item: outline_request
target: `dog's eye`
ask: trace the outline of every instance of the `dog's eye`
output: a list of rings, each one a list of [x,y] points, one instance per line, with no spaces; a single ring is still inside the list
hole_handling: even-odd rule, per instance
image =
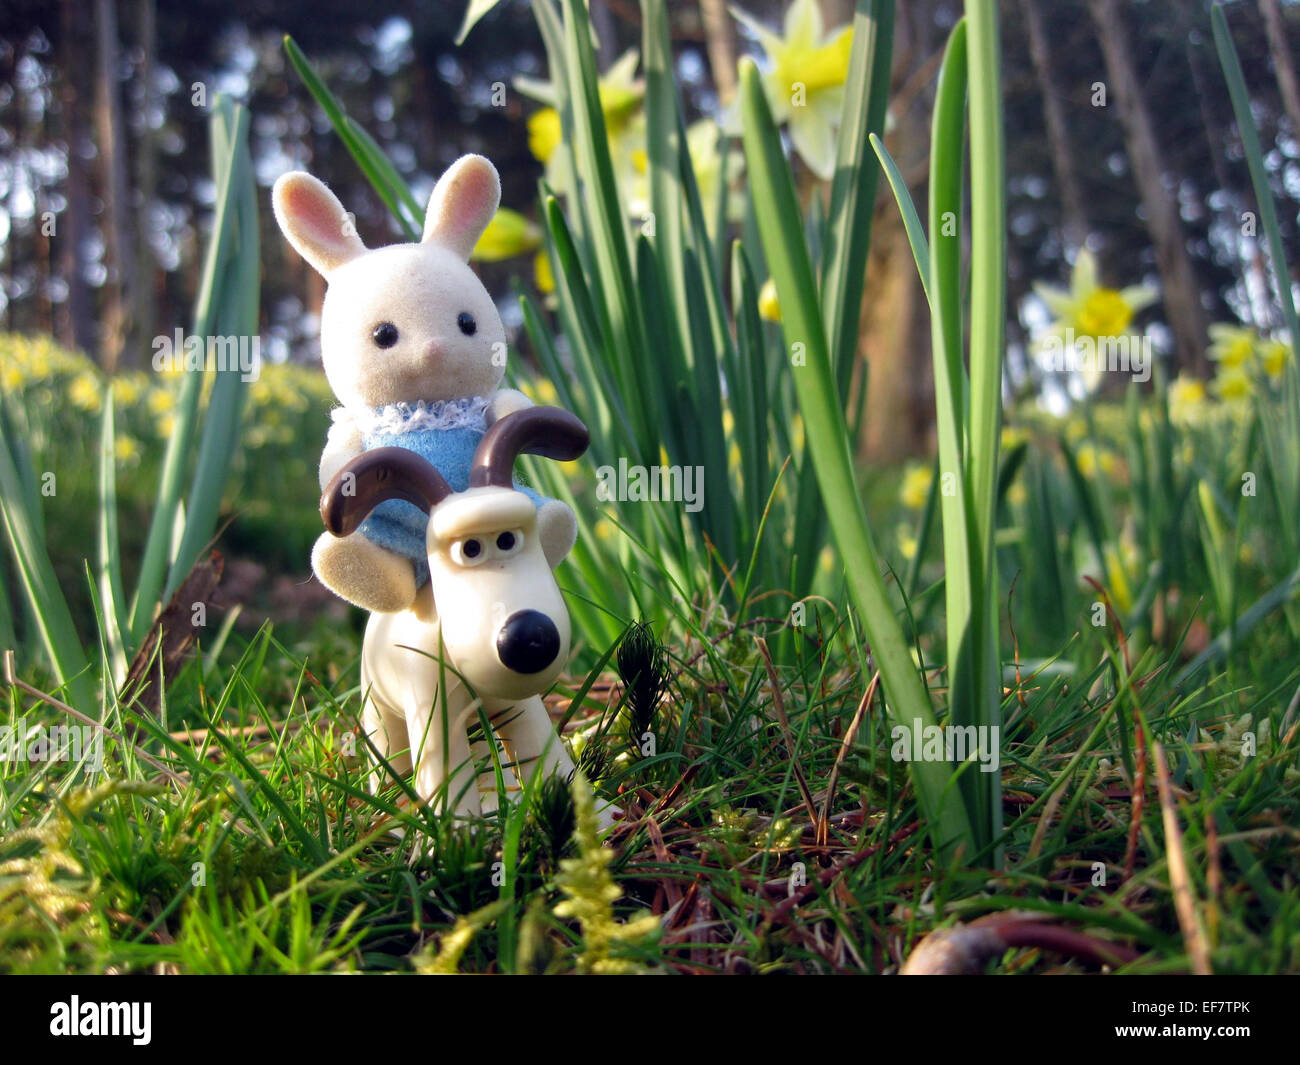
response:
[[[496,539],[496,546],[499,552],[504,555],[512,554],[522,547],[523,539],[522,533],[517,530],[508,530],[499,534]]]
[[[372,339],[377,346],[382,349],[389,349],[397,342],[399,335],[397,327],[392,322],[381,322],[372,330]]]
[[[452,544],[449,552],[453,562],[461,566],[470,567],[475,566],[486,560],[487,556],[485,546],[481,540],[474,538],[468,538]]]
[[[462,333],[467,336],[471,336],[475,334],[477,327],[476,321],[473,315],[467,312],[461,312],[458,316],[457,323]]]

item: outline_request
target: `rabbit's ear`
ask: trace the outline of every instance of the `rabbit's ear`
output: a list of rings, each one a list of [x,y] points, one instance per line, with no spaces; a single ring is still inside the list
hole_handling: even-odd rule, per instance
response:
[[[320,181],[306,172],[294,171],[281,176],[274,185],[272,199],[275,217],[286,238],[311,266],[325,276],[338,267],[364,253],[366,248],[356,233],[352,220],[334,194]]]
[[[422,241],[436,243],[467,259],[498,208],[500,199],[500,181],[496,170],[489,159],[473,154],[461,157],[439,179],[430,198],[424,226]]]

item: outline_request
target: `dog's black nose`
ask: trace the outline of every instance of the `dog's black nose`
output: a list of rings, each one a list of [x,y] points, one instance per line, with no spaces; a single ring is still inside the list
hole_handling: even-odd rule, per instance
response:
[[[560,650],[560,634],[553,621],[541,612],[531,609],[514,613],[505,622],[498,633],[497,648],[500,660],[509,669],[524,675],[539,673],[553,663]]]

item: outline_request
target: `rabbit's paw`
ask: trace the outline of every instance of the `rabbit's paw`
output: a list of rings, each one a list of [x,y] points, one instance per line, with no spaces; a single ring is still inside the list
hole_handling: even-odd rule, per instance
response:
[[[341,538],[325,532],[317,541],[312,551],[312,567],[320,581],[338,596],[359,607],[374,612],[396,612],[410,607],[415,599],[416,591],[414,570],[409,560],[376,545],[359,532]]]

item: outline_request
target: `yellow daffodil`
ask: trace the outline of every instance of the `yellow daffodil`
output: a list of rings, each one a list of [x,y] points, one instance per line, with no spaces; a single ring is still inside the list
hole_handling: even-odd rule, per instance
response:
[[[1233,369],[1244,368],[1253,359],[1259,339],[1254,328],[1226,323],[1216,323],[1209,326],[1210,346],[1207,355],[1224,369]]]
[[[81,410],[92,413],[99,411],[102,400],[100,379],[92,372],[84,372],[77,375],[72,381],[69,387],[68,398],[74,406]]]
[[[1221,366],[1211,386],[1217,396],[1223,401],[1231,403],[1246,401],[1253,391],[1253,384],[1247,369],[1242,366]]]
[[[790,431],[790,437],[792,449],[796,454],[802,454],[805,443],[805,430],[803,420],[801,415],[795,414],[791,420]]]
[[[644,83],[635,77],[639,54],[638,49],[629,49],[598,80],[598,93],[617,184],[626,196],[636,185],[639,173],[644,173],[645,119],[643,108]],[[556,93],[550,82],[525,77],[515,78],[515,87],[524,95],[547,106],[528,119],[529,147],[536,158],[546,166],[546,181],[557,194],[564,195],[573,192],[576,186],[566,153],[557,151],[562,139],[562,124],[556,109]],[[647,208],[644,200],[627,204],[634,217],[640,217]],[[641,155],[641,164],[638,170],[637,154]]]
[[[539,227],[521,214],[509,208],[500,207],[480,237],[470,257],[476,261],[495,262],[534,252],[542,245],[542,234]]]
[[[1028,435],[1025,430],[1017,426],[1004,425],[1000,432],[1001,447],[1004,451],[1009,450],[1028,440]]]
[[[686,130],[687,146],[708,230],[712,236],[717,220],[716,206],[720,197],[723,174],[722,130],[718,123],[706,117],[693,123]],[[737,151],[727,151],[726,177],[731,184],[744,168],[744,155]],[[744,211],[741,197],[730,196],[727,203],[728,220],[738,220]]]
[[[549,294],[555,291],[555,280],[549,257],[544,250],[539,250],[534,257],[534,282],[539,292]]]
[[[530,150],[536,159],[544,164],[550,160],[551,156],[562,140],[562,124],[558,111],[553,107],[546,107],[532,114],[527,121],[527,126]]]
[[[1116,471],[1117,461],[1114,455],[1106,450],[1100,450],[1091,443],[1086,443],[1076,451],[1076,459],[1080,472],[1086,477],[1093,477],[1099,470],[1104,474],[1110,475]]]
[[[896,536],[900,555],[906,560],[910,561],[915,557],[918,547],[918,541],[911,526],[901,522],[896,529]]]
[[[138,374],[119,374],[112,379],[113,394],[115,402],[121,407],[129,407],[137,402],[145,387],[141,379],[142,375]]]
[[[117,461],[127,463],[137,460],[140,454],[140,449],[136,439],[126,435],[118,435],[114,442],[114,451]]]
[[[538,405],[548,406],[555,405],[559,402],[558,393],[553,383],[548,378],[538,378],[532,381],[522,381],[519,386],[521,391]]]
[[[1168,397],[1170,420],[1176,423],[1185,424],[1193,420],[1205,407],[1207,400],[1207,393],[1205,385],[1202,381],[1185,375],[1181,375],[1169,386]]]
[[[162,389],[151,389],[146,398],[146,407],[150,414],[159,415],[169,412],[174,408],[175,398],[170,390]],[[260,390],[254,390],[255,394]]]
[[[1259,355],[1260,361],[1266,373],[1275,380],[1281,376],[1292,355],[1290,345],[1280,340],[1271,340],[1262,342],[1259,348]]]
[[[693,123],[686,131],[686,147],[689,154],[707,229],[712,236],[716,227],[716,208],[721,192],[723,154],[720,150],[722,131],[716,122],[707,118]],[[649,166],[647,153],[643,145],[631,149],[632,175],[628,184],[622,182],[628,172],[616,173],[629,214],[636,219],[643,219],[650,209]],[[743,156],[738,152],[727,152],[727,180],[731,181],[743,170]],[[727,204],[728,220],[738,220],[744,206],[739,197],[730,197]],[[644,136],[644,127],[638,127],[636,132]]]
[[[1290,345],[1282,339],[1263,339],[1253,327],[1232,323],[1213,323],[1209,328],[1211,341],[1208,354],[1218,367],[1213,389],[1221,399],[1231,402],[1246,399],[1258,384],[1262,384],[1264,375],[1275,381],[1282,375],[1292,354]]]
[[[1006,497],[1009,503],[1015,506],[1023,506],[1028,500],[1028,493],[1026,487],[1018,477],[1008,488]]]
[[[756,37],[768,60],[764,84],[775,122],[788,124],[795,150],[817,176],[826,181],[833,175],[836,153],[835,130],[840,117],[852,43],[852,28],[846,25],[826,34],[817,0],[794,0],[786,12],[782,34],[777,34],[738,7],[732,7],[733,16]]]
[[[1104,287],[1099,283],[1096,259],[1090,251],[1083,249],[1078,255],[1072,271],[1068,290],[1036,282],[1033,287],[1055,318],[1053,332],[1060,336],[1068,328],[1076,338],[1087,337],[1095,340],[1126,335],[1134,316],[1156,300],[1158,292],[1150,286],[1139,285],[1118,289]]]
[[[1113,605],[1121,615],[1127,614],[1133,605],[1132,587],[1128,575],[1128,563],[1134,562],[1133,551],[1118,549],[1112,544],[1107,544],[1105,548],[1106,584]]]
[[[766,321],[779,323],[781,319],[781,313],[774,281],[770,278],[762,285],[758,298],[758,311],[761,318]]]
[[[933,478],[933,468],[929,465],[912,465],[905,473],[900,488],[900,501],[909,509],[919,509],[925,505]]]

